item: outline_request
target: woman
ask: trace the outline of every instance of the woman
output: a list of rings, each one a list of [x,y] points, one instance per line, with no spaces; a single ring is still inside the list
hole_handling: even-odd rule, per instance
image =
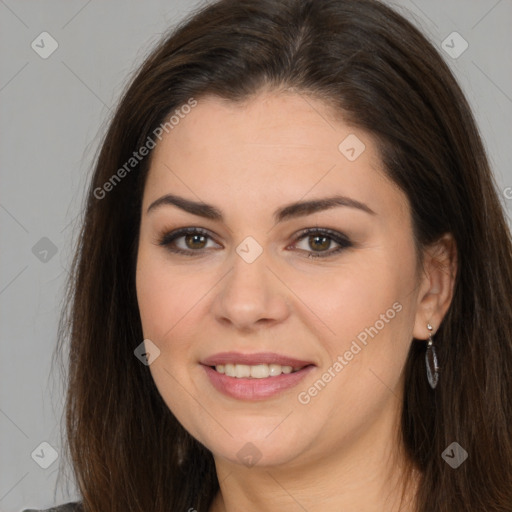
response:
[[[282,511],[301,510],[416,511],[512,511],[512,308],[512,253],[510,236],[478,131],[464,96],[439,54],[407,20],[374,0],[222,0],[202,9],[178,28],[147,59],[122,98],[104,142],[91,184],[69,289],[69,313],[63,321],[59,349],[70,336],[69,375],[66,415],[70,455],[82,500],[73,509],[87,511]]]

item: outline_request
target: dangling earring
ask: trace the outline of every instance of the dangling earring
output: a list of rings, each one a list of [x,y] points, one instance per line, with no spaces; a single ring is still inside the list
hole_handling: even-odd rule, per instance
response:
[[[439,368],[438,361],[432,337],[432,332],[433,328],[428,322],[427,327],[429,331],[429,336],[425,357],[428,382],[433,390],[437,386],[439,378]]]

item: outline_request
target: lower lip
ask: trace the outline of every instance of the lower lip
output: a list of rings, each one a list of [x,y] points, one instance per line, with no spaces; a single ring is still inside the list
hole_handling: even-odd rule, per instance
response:
[[[315,366],[309,365],[295,372],[287,374],[282,374],[278,376],[258,379],[252,378],[240,378],[230,377],[218,372],[214,369],[208,366],[202,365],[212,384],[219,392],[236,399],[253,401],[262,400],[274,396],[297,385]]]

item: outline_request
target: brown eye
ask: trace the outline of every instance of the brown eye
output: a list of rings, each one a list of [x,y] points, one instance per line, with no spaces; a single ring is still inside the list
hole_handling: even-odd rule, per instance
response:
[[[308,239],[309,246],[314,250],[323,251],[328,249],[332,241],[330,238],[325,236],[311,235]]]
[[[189,234],[184,237],[186,247],[192,249],[202,249],[205,247],[206,243],[206,238],[208,238],[201,234]]]
[[[319,257],[327,257],[335,254],[354,245],[344,234],[334,231],[326,229],[310,228],[302,232],[294,246],[299,249],[308,253],[307,256],[312,258]],[[338,245],[338,247],[331,250],[330,249],[333,243]],[[302,243],[302,248],[298,245]]]
[[[208,248],[209,250],[208,243],[210,242],[218,247],[221,247],[214,242],[212,238],[208,232],[199,228],[188,227],[165,233],[161,235],[158,241],[158,245],[164,246],[170,252],[192,256],[203,254]]]

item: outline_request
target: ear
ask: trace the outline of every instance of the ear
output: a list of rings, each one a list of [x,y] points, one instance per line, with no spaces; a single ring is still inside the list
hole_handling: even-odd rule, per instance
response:
[[[429,332],[427,328],[428,322],[433,326],[433,335],[438,329],[452,301],[457,269],[457,256],[456,243],[451,233],[447,233],[424,250],[423,261],[423,268],[420,279],[413,335],[415,339],[428,339]]]

